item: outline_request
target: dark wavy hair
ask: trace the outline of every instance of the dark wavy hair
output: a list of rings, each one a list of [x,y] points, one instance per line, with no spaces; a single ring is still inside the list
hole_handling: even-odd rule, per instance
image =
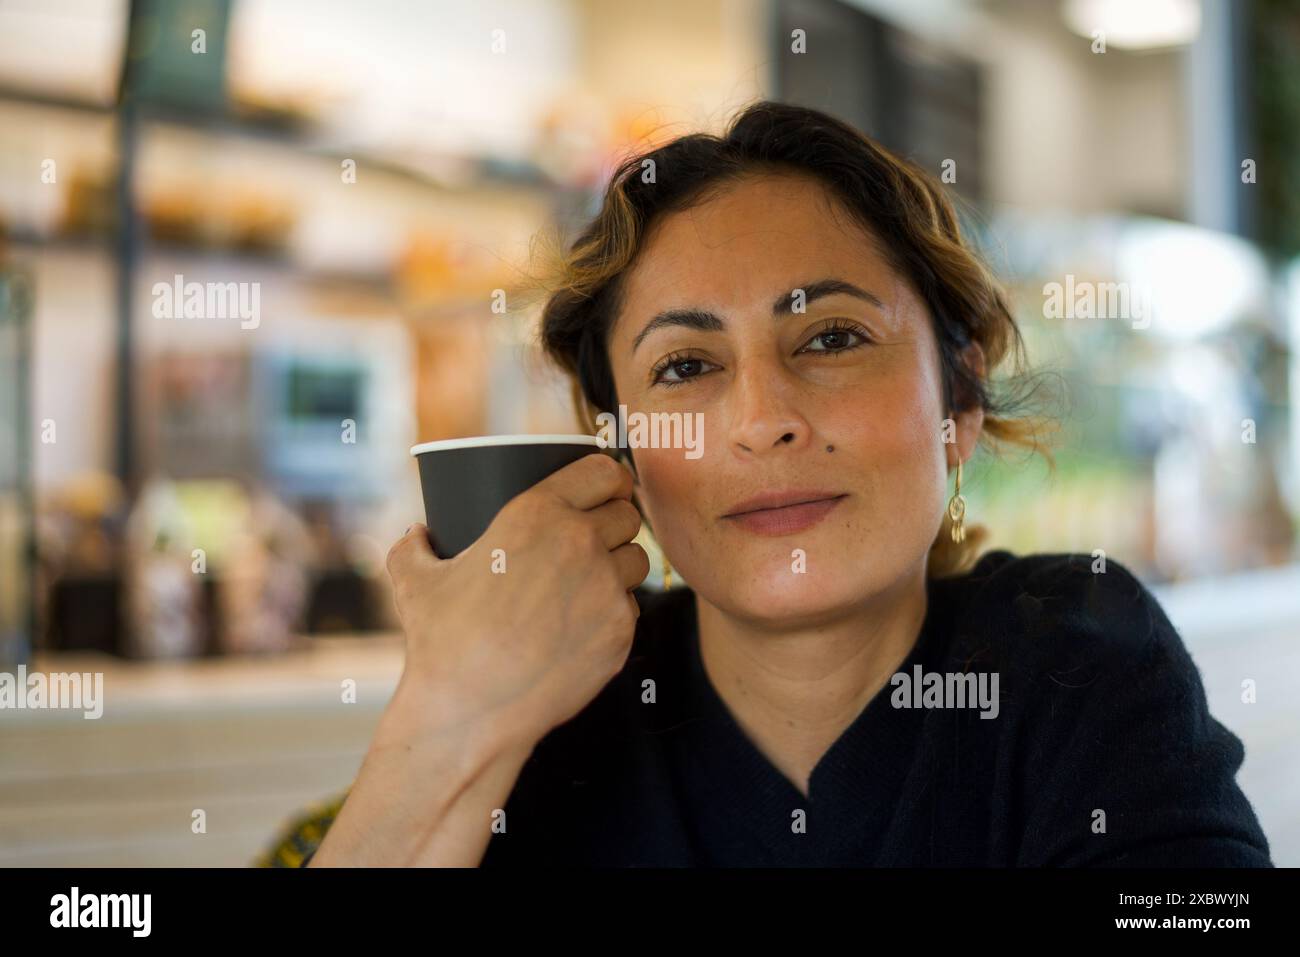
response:
[[[1045,417],[1011,415],[1015,400],[995,398],[989,376],[1006,358],[1014,361],[1017,373],[1025,367],[1024,346],[1002,286],[963,237],[952,201],[934,177],[886,149],[846,123],[812,108],[761,100],[742,109],[721,136],[695,132],[625,158],[613,172],[597,214],[544,274],[545,301],[539,329],[542,351],[570,376],[576,410],[584,426],[595,433],[597,413],[616,410],[618,404],[606,346],[608,333],[619,312],[625,278],[651,225],[663,216],[696,205],[726,186],[755,173],[796,173],[815,177],[878,242],[880,251],[927,305],[938,347],[946,407],[955,413],[978,406],[985,412],[982,440],[1045,451],[1038,434],[1052,425]],[[975,562],[985,529],[969,529],[964,543],[951,543],[946,518],[928,559],[931,576],[957,573]],[[981,345],[987,362],[984,376],[965,362],[962,351],[972,341]]]

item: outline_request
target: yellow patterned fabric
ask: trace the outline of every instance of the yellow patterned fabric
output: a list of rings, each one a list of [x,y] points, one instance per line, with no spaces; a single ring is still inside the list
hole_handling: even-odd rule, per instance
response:
[[[296,868],[300,867],[304,859],[318,847],[340,809],[346,796],[346,791],[332,799],[310,805],[287,824],[274,844],[256,860],[254,866]]]

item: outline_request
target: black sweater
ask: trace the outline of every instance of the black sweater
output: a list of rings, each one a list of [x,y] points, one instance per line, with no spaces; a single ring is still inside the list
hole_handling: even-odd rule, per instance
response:
[[[580,714],[542,739],[524,768],[505,809],[505,831],[491,836],[483,867],[548,866],[1271,866],[1266,838],[1234,777],[1245,755],[1241,742],[1209,714],[1199,675],[1180,638],[1150,593],[1118,562],[1095,574],[1086,555],[1017,556],[1002,551],[986,554],[968,575],[929,581],[929,611],[915,647],[890,684],[878,693],[814,767],[805,798],[746,737],[707,678],[698,651],[694,594],[688,589],[636,592],[642,611],[627,665]],[[951,676],[983,673],[987,692],[997,674],[996,712],[986,697],[956,708],[902,685],[933,671],[955,691]]]

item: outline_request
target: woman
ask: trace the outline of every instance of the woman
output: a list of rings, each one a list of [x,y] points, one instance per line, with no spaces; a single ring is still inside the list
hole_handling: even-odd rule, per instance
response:
[[[990,393],[988,374],[1021,345],[1003,293],[963,240],[942,186],[845,125],[814,110],[763,102],[744,110],[724,136],[689,135],[622,164],[595,220],[569,251],[565,274],[542,315],[544,347],[572,375],[581,410],[700,415],[702,455],[675,448],[631,448],[626,466],[596,454],[563,469],[508,504],[479,542],[450,561],[436,560],[419,525],[395,544],[388,561],[407,641],[407,664],[357,779],[311,862],[315,865],[1197,865],[1270,866],[1267,841],[1235,780],[1243,745],[1208,713],[1201,681],[1180,639],[1148,592],[1122,565],[1083,555],[975,555],[980,535],[966,534],[960,470],[981,439],[1034,445],[1031,421],[1012,418]],[[648,556],[633,540],[644,521],[689,586],[647,591]],[[494,548],[507,553],[508,574],[491,574]]]

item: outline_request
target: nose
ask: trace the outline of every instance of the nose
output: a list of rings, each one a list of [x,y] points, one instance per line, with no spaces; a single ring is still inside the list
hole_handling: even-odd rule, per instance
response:
[[[728,440],[733,450],[746,455],[761,455],[780,447],[800,448],[808,444],[812,431],[808,422],[798,411],[793,401],[792,386],[780,369],[767,364],[754,362],[738,373],[734,381],[733,406]]]

